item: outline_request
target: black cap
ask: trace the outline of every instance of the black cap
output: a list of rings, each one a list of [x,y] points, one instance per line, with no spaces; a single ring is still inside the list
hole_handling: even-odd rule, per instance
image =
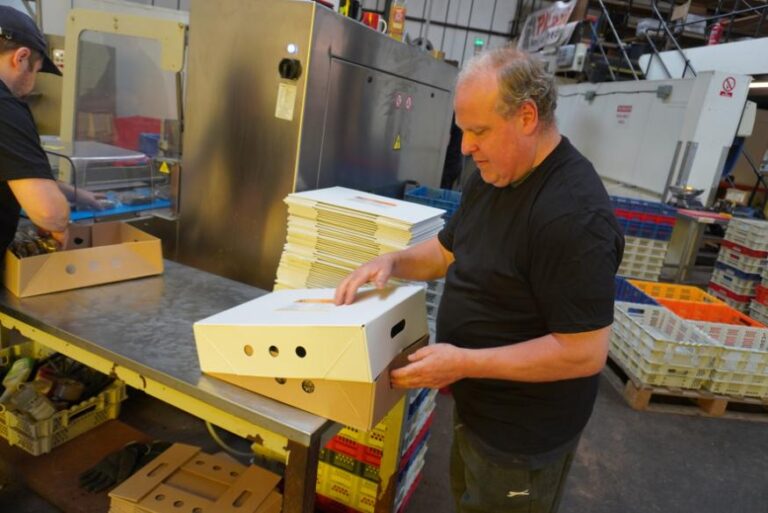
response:
[[[61,72],[48,56],[47,45],[45,38],[30,16],[14,8],[7,6],[0,6],[0,38],[15,42],[34,50],[38,51],[42,56],[43,60],[43,64],[40,71],[61,76]]]

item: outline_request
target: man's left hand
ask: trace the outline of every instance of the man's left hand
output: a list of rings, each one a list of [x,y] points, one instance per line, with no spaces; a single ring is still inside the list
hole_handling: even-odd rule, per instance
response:
[[[421,348],[409,356],[410,365],[391,371],[391,383],[396,388],[441,388],[449,385],[465,377],[465,367],[469,351],[446,343],[439,343]]]

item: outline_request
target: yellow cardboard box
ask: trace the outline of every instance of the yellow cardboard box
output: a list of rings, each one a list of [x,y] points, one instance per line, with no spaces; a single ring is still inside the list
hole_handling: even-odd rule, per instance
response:
[[[275,488],[281,479],[278,475],[253,465],[245,467],[227,456],[204,454],[198,447],[182,444],[175,444],[110,492],[110,513],[164,513],[187,512],[238,513],[280,513],[282,506],[282,496]]]
[[[401,351],[428,332],[424,289],[417,285],[362,291],[353,305],[335,306],[333,302],[334,289],[308,289],[277,291],[194,323],[194,332],[201,370],[206,373],[219,373],[248,376],[373,382]]]
[[[376,426],[404,395],[405,390],[391,388],[390,371],[408,364],[407,356],[427,345],[429,340],[429,335],[423,337],[400,353],[381,373],[373,382],[359,382],[311,379],[288,379],[247,376],[219,373],[211,373],[211,375],[257,393],[360,430],[369,431]]]
[[[22,258],[6,250],[4,274],[4,285],[16,296],[25,297],[108,283],[163,273],[163,263],[161,243],[159,239],[123,222],[108,222],[89,225],[70,225],[69,250]]]

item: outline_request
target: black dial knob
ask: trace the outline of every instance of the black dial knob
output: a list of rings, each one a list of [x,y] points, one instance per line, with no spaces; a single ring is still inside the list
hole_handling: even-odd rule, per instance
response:
[[[301,64],[299,60],[295,59],[283,58],[279,64],[278,70],[280,75],[283,79],[296,80],[300,77],[302,70]]]

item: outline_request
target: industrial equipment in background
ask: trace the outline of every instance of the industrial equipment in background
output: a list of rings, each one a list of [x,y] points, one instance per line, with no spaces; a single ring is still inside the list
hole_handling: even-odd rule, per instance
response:
[[[713,206],[728,153],[736,137],[751,135],[755,117],[755,104],[747,101],[749,76],[710,71],[701,73],[695,78],[566,85],[559,87],[557,118],[560,129],[593,163],[600,176],[608,182],[609,193],[624,196],[634,196],[680,202],[688,206]]]
[[[187,119],[183,136],[183,181],[179,219],[178,259],[182,263],[271,290],[285,237],[286,208],[282,200],[290,193],[339,185],[389,196],[402,196],[407,180],[434,186],[439,184],[451,124],[453,87],[458,70],[361,23],[312,2],[232,0],[223,1],[192,1],[190,19],[186,111],[195,114]]]

